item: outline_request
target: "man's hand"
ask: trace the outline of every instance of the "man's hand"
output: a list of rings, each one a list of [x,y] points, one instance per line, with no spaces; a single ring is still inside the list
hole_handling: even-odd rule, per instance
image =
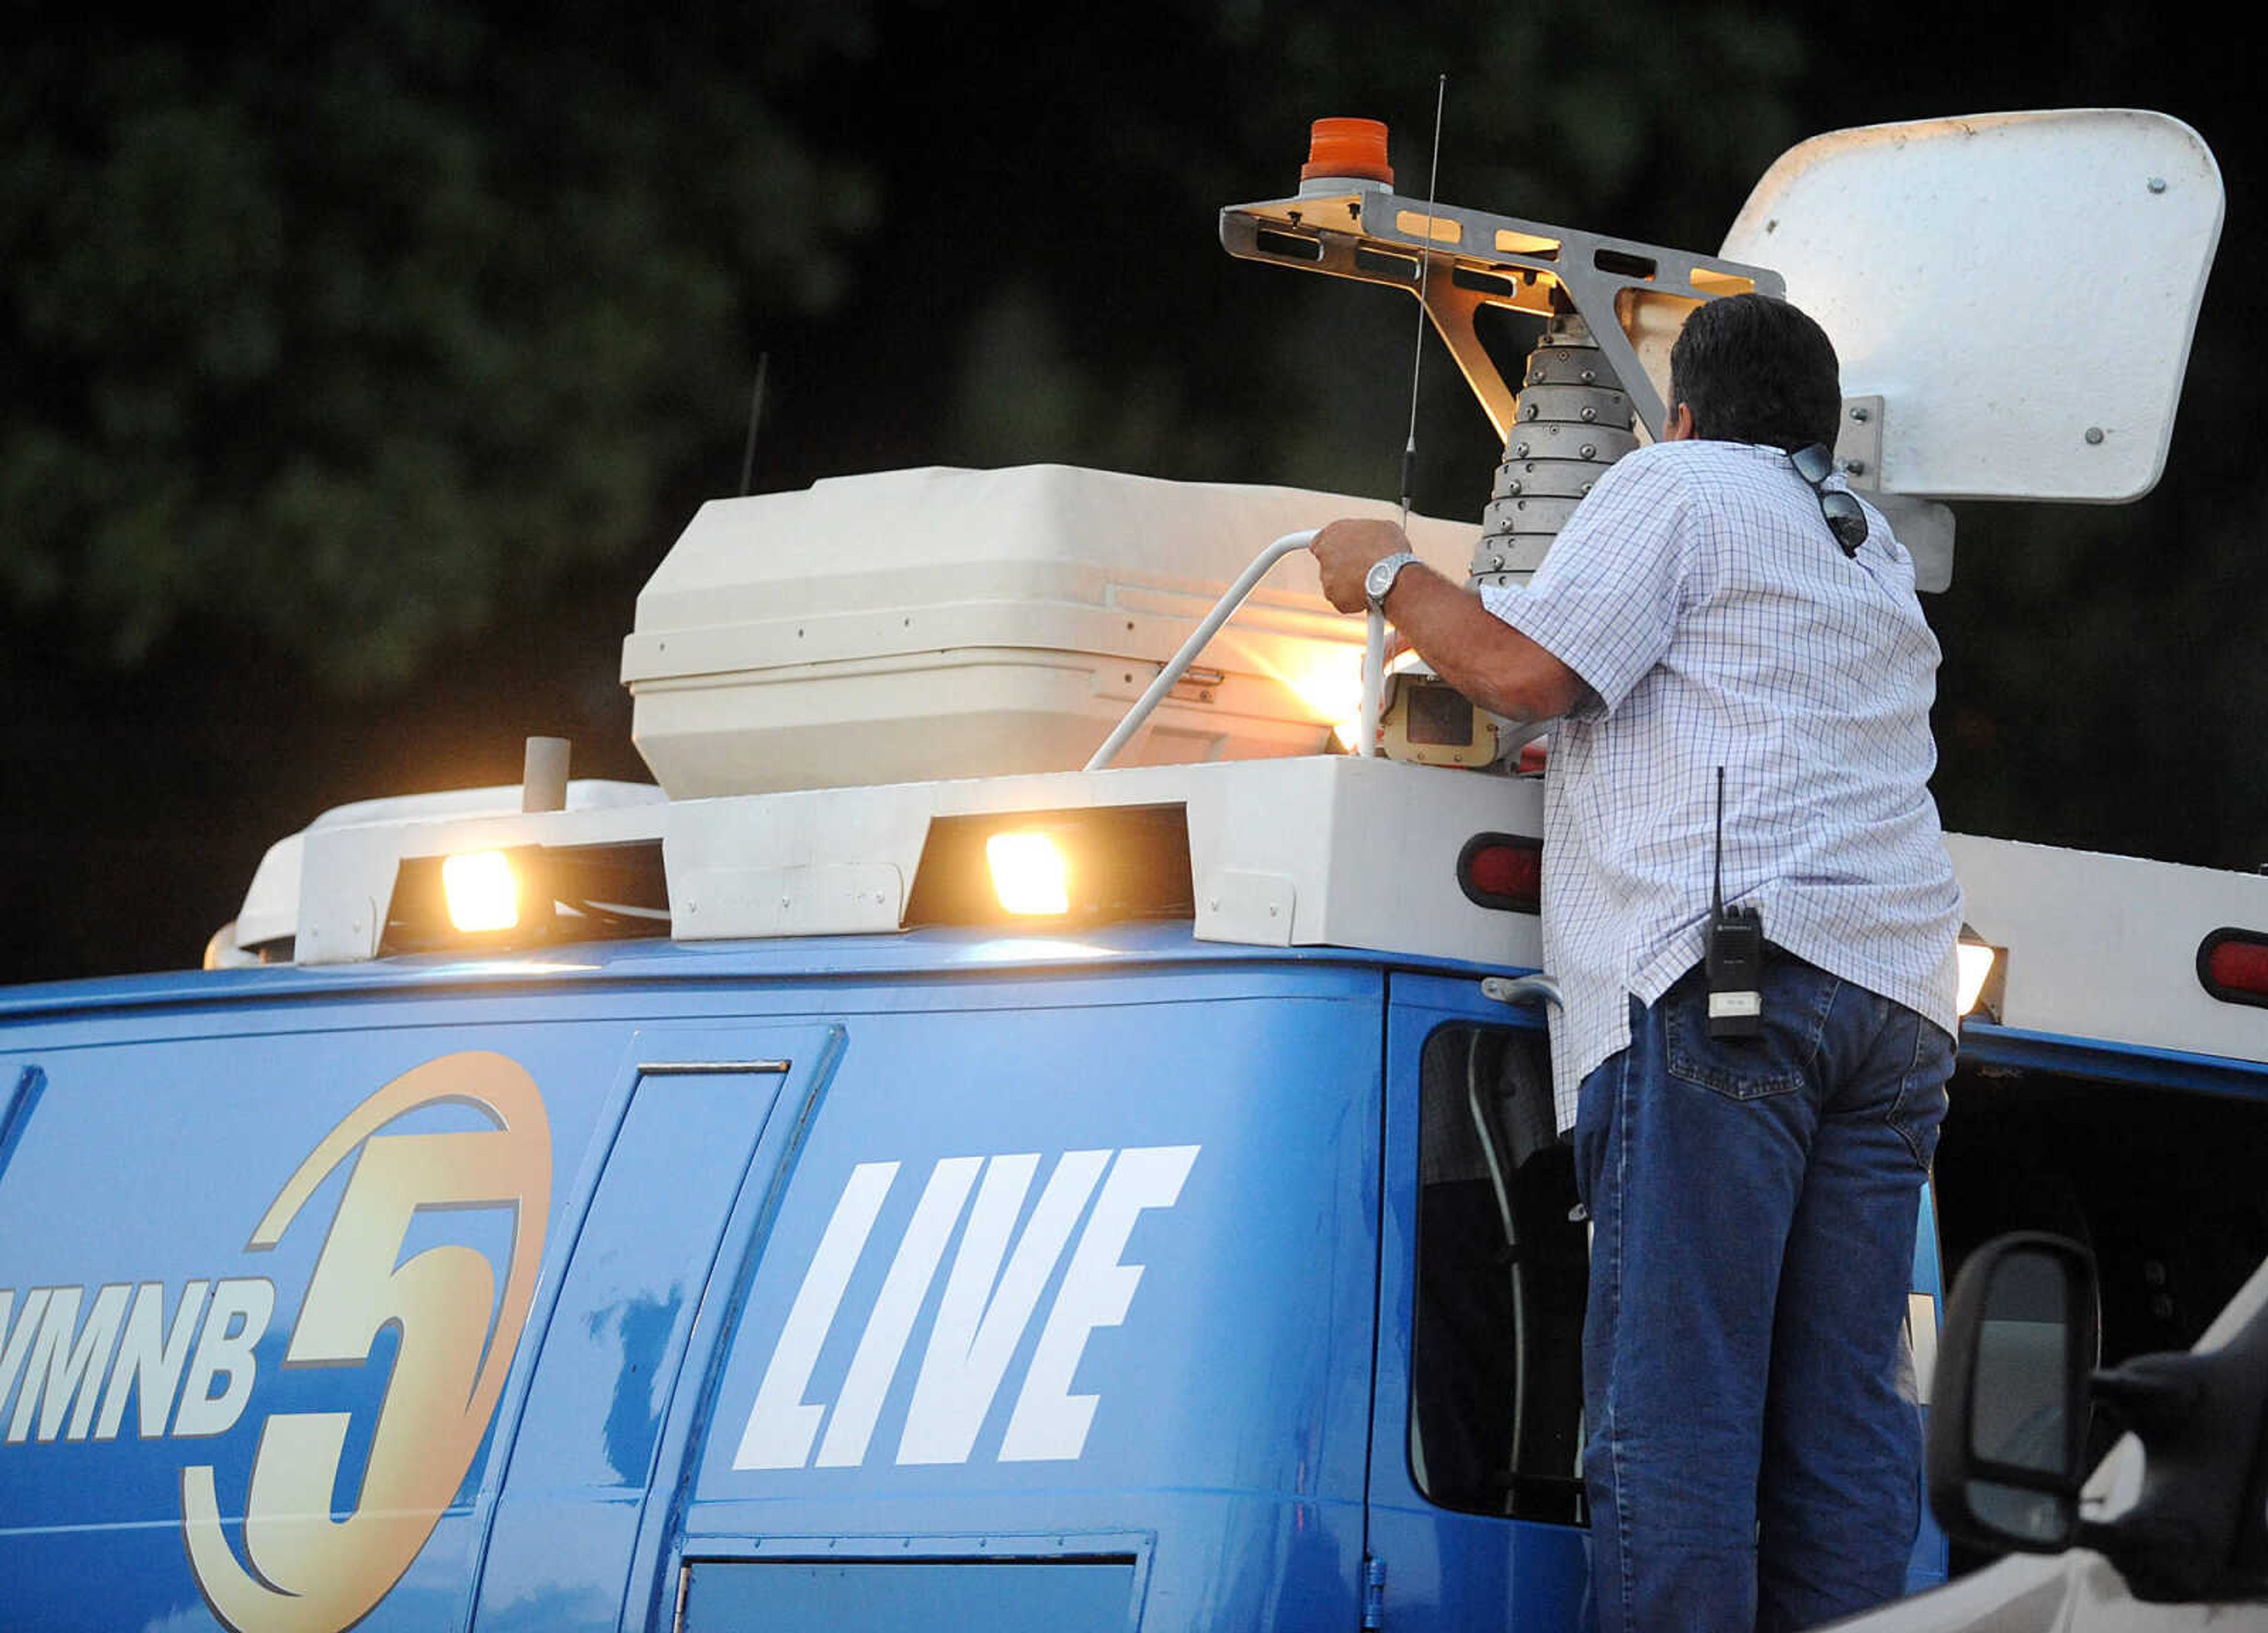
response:
[[[1557,717],[1584,695],[1587,688],[1575,672],[1535,642],[1487,611],[1477,593],[1435,572],[1413,566],[1397,579],[1393,597],[1397,649],[1405,643],[1464,696],[1506,718],[1541,722]],[[1344,518],[1322,528],[1309,546],[1319,563],[1324,593],[1339,612],[1366,611],[1364,579],[1371,566],[1386,556],[1409,548],[1403,528],[1388,520]]]
[[[1309,547],[1318,562],[1323,592],[1333,606],[1341,613],[1359,613],[1367,610],[1364,580],[1369,568],[1385,557],[1410,548],[1403,528],[1390,521],[1367,519],[1343,519],[1330,523],[1320,531]]]

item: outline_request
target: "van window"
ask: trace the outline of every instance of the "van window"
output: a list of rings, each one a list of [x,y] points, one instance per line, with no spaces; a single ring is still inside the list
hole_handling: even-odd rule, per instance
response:
[[[2101,1280],[2102,1365],[2110,1368],[2142,1354],[2190,1349],[2268,1253],[2268,1189],[2260,1183],[2260,1153],[2268,1148],[2268,1099],[1964,1063],[1955,1078],[1934,1173],[1948,1284],[1977,1245],[2007,1231],[2043,1230],[2078,1239],[2095,1254]],[[2111,1414],[2097,1414],[2091,1450],[2106,1452],[2118,1432]],[[2110,1056],[2086,1062],[2091,1070],[2121,1064]]]
[[[1569,1524],[1581,1524],[1581,1335],[1587,1286],[1587,1230],[1578,1213],[1571,1149],[1555,1132],[1546,1038],[1539,1030],[1454,1024],[1436,1030],[1426,1041],[1421,1062],[1419,1189],[1410,1458],[1415,1486],[1432,1502],[1456,1510]]]

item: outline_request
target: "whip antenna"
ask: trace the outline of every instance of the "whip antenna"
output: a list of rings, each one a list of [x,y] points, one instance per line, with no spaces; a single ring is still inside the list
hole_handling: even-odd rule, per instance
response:
[[[1406,531],[1410,508],[1417,448],[1416,434],[1418,408],[1418,392],[1428,313],[1425,302],[1429,287],[1431,260],[1430,245],[1433,240],[1433,213],[1438,196],[1438,176],[1447,77],[1443,72],[1437,81],[1437,102],[1426,216],[1426,234],[1429,248],[1421,259],[1420,304],[1414,350],[1409,428],[1401,471],[1400,492],[1402,524]]]
[[[1719,916],[1723,915],[1722,877],[1722,838],[1725,776],[1725,768],[1721,765],[1717,768],[1714,860],[1712,906],[1712,913]]]
[[[751,491],[755,457],[759,425],[765,392],[769,357],[769,351],[761,354],[752,394],[740,491],[740,497],[747,497]]]

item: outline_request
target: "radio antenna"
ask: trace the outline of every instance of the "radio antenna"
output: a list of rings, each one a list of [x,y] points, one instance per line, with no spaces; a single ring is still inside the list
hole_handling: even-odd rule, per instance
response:
[[[1721,765],[1717,768],[1714,860],[1712,906],[1713,915],[1720,918],[1724,914],[1722,890],[1722,861],[1725,768]]]
[[[1446,72],[1439,77],[1425,229],[1428,248],[1420,260],[1420,308],[1417,321],[1408,433],[1402,463],[1400,485],[1401,520],[1405,532],[1410,516],[1416,458],[1419,386],[1428,315],[1426,304],[1432,257],[1429,246],[1434,239],[1433,213],[1438,197],[1438,176],[1447,82]]]
[[[740,489],[740,497],[746,497],[751,492],[756,441],[765,393],[770,353],[766,351],[761,355],[753,388]]]

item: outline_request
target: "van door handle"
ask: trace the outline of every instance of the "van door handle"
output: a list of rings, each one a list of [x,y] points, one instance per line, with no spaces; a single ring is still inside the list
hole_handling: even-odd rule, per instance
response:
[[[762,1060],[670,1062],[643,1063],[637,1069],[644,1076],[679,1075],[726,1075],[730,1074],[785,1075],[792,1070],[792,1062],[779,1059]]]
[[[1516,978],[1488,977],[1481,982],[1481,991],[1485,997],[1513,1006],[1544,1004],[1555,1009],[1564,1008],[1559,985],[1556,979],[1545,974],[1539,973]]]

